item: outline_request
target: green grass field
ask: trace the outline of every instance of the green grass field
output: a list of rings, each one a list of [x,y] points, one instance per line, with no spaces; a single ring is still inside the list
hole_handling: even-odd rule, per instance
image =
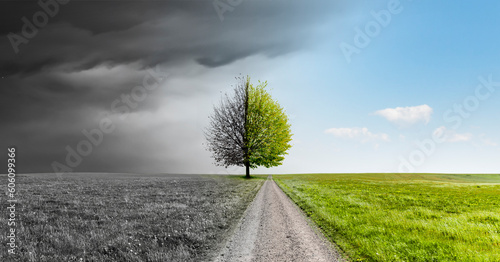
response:
[[[177,176],[159,175],[107,174],[68,174],[59,179],[54,175],[47,174],[19,175],[16,180],[18,205],[16,209],[18,221],[16,229],[18,250],[16,255],[7,257],[6,244],[0,252],[0,261],[45,261],[49,262],[70,261],[209,261],[234,226],[263,183],[263,179],[246,179],[230,176],[209,176],[183,175]],[[3,215],[0,219],[2,232],[7,232],[4,228],[7,224],[7,216]],[[0,242],[7,243],[7,234],[1,234]],[[0,176],[3,181],[7,181],[6,176]],[[1,197],[2,202],[6,203],[5,197]]]
[[[500,175],[458,175],[436,174],[303,174],[299,175],[273,175],[274,180],[306,213],[322,230],[328,238],[339,246],[351,261],[500,261]]]

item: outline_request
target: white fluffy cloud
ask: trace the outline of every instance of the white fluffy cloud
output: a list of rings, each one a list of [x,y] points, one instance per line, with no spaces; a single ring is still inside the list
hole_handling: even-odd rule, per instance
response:
[[[351,139],[355,139],[359,140],[363,142],[380,140],[383,141],[388,141],[390,140],[388,135],[384,133],[376,134],[371,133],[366,127],[362,127],[364,128],[332,128],[325,130],[325,133],[335,135],[333,136],[342,138]]]
[[[464,133],[460,134],[455,132],[454,130],[450,130],[445,127],[446,126],[442,126],[434,130],[433,134],[435,135],[444,134],[444,141],[453,143],[458,142],[464,142],[469,141],[472,139],[473,135],[469,133]]]
[[[404,107],[388,108],[381,110],[376,111],[374,114],[379,115],[385,118],[389,121],[395,123],[399,125],[410,125],[419,122],[424,122],[427,124],[430,120],[433,110],[429,105],[424,104],[424,105],[415,106],[411,107]]]

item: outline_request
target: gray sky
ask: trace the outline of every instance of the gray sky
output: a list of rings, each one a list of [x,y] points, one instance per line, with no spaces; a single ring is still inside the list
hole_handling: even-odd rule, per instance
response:
[[[259,61],[272,59],[307,48],[320,36],[315,31],[315,27],[333,14],[341,15],[347,7],[341,2],[319,1],[315,2],[295,1],[244,1],[233,10],[224,12],[222,22],[212,1],[77,1],[49,6],[47,11],[35,2],[21,1],[0,2],[0,48],[2,52],[0,59],[0,91],[2,128],[0,132],[2,148],[12,145],[17,146],[20,172],[52,172],[54,160],[76,171],[121,172],[222,172],[214,167],[208,153],[204,150],[202,129],[206,126],[208,114],[223,92],[229,91],[239,73],[252,76],[259,71]],[[122,101],[122,96],[130,95],[134,87],[140,86],[149,68],[157,68],[160,75],[169,75],[156,89],[136,94],[141,99],[129,105]],[[103,133],[103,139],[88,149],[90,139],[81,132],[98,128],[103,118],[115,127],[111,133]],[[35,35],[26,27],[24,17],[32,23],[38,11],[49,15],[45,26],[42,16]],[[82,152],[92,151],[74,162],[73,167],[67,163],[68,147],[78,152],[79,142]],[[124,114],[112,110],[114,100],[120,101],[114,107],[125,106],[130,113]],[[26,41],[17,42],[22,36]]]

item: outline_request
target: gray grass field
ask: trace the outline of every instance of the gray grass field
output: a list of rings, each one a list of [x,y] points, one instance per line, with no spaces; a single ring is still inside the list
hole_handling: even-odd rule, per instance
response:
[[[83,174],[79,173],[59,178],[53,175],[43,174],[19,175],[16,180],[19,203],[17,211],[18,255],[7,257],[13,261],[204,261],[211,260],[214,254],[252,200],[264,181],[258,178],[246,180],[239,177],[221,176],[173,175],[97,174]],[[0,254],[0,261],[6,261],[7,255],[4,247]],[[1,216],[0,221],[2,228],[7,225],[6,216]],[[4,244],[7,239],[3,233],[0,239]],[[0,201],[5,202],[5,193]],[[7,180],[4,175],[0,179]]]

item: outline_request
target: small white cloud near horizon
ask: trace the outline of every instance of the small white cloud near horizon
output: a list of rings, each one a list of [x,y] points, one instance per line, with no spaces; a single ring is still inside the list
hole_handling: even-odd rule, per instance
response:
[[[486,137],[486,133],[485,135],[484,133],[479,135],[479,139],[480,139],[483,145],[495,147],[499,145],[498,144],[492,140]]]
[[[465,133],[461,134],[457,133],[453,130],[450,130],[445,127],[446,126],[442,126],[434,130],[433,134],[435,135],[444,134],[444,138],[445,138],[444,142],[456,143],[457,142],[466,142],[471,140],[473,136],[471,133]]]
[[[379,115],[385,118],[389,121],[397,124],[401,126],[410,125],[423,121],[426,125],[430,121],[431,115],[433,112],[432,108],[426,104],[423,105],[416,106],[410,107],[404,107],[388,108],[374,112],[375,115]]]
[[[366,127],[360,128],[354,127],[356,128],[332,128],[325,130],[325,133],[334,135],[336,137],[348,139],[354,139],[362,141],[360,142],[377,141],[379,140],[384,141],[390,141],[389,137],[388,135],[384,133],[376,134],[371,133]]]

